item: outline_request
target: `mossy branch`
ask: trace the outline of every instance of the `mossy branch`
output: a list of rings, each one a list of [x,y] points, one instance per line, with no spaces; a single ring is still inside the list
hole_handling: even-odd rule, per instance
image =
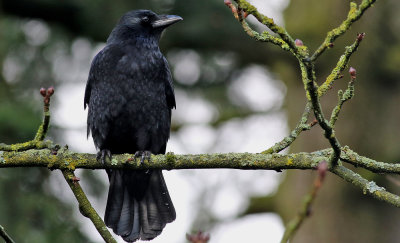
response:
[[[357,3],[353,2],[350,2],[350,9],[348,13],[347,18],[336,28],[328,32],[326,37],[322,44],[320,46],[314,53],[311,57],[311,61],[315,61],[326,49],[330,47],[335,40],[346,32],[351,26],[351,25],[361,17],[367,9],[371,7],[376,1],[377,0],[363,0],[361,4],[357,6]]]
[[[0,151],[0,168],[17,167],[46,167],[52,170],[57,169],[64,171],[72,170],[80,168],[85,169],[165,169],[169,170],[176,169],[209,169],[224,168],[250,170],[271,170],[280,171],[290,169],[314,170],[321,161],[328,161],[333,153],[333,149],[327,149],[316,151],[311,153],[279,154],[263,154],[241,153],[181,155],[170,153],[163,155],[151,155],[151,161],[145,161],[142,165],[139,160],[134,160],[134,154],[126,154],[114,155],[111,161],[107,160],[105,164],[97,161],[95,154],[80,153],[76,153],[62,147],[56,154],[50,149],[35,149],[24,151]],[[346,146],[342,148],[340,161],[350,163],[377,173],[393,173],[400,174],[400,164],[395,164],[380,162],[359,155]],[[375,182],[366,180],[356,173],[347,169],[339,164],[338,166],[327,169],[360,188],[363,192],[375,184]],[[381,187],[380,193],[367,193],[380,200],[400,208],[400,197],[385,191]]]
[[[311,129],[314,124],[318,123],[324,131],[324,134],[331,146],[330,154],[328,159],[330,171],[359,187],[365,192],[380,200],[386,201],[393,205],[398,206],[399,196],[386,192],[384,188],[378,186],[374,183],[363,178],[358,174],[346,168],[341,165],[341,160],[364,167],[374,172],[378,172],[382,169],[389,173],[396,173],[397,166],[374,161],[370,159],[358,156],[346,147],[346,152],[343,156],[343,149],[335,135],[334,127],[344,102],[352,98],[354,94],[355,69],[350,69],[351,80],[344,93],[341,89],[338,94],[338,103],[331,113],[330,121],[327,121],[321,107],[320,98],[332,88],[334,81],[342,77],[341,72],[346,68],[351,56],[357,49],[365,34],[363,33],[358,35],[356,41],[350,46],[346,48],[345,52],[340,58],[332,72],[319,87],[316,81],[314,61],[328,48],[333,47],[334,40],[346,32],[354,22],[360,18],[363,14],[376,0],[365,0],[359,5],[353,2],[350,3],[350,10],[346,19],[340,26],[330,31],[321,46],[316,50],[312,56],[309,55],[308,47],[304,45],[302,41],[298,39],[294,41],[285,29],[275,24],[272,18],[263,15],[252,5],[245,0],[235,0],[237,6],[233,5],[230,0],[224,0],[225,4],[230,7],[236,19],[238,19],[246,33],[251,37],[258,41],[269,42],[279,46],[284,50],[289,51],[297,58],[301,71],[301,76],[306,94],[307,102],[305,109],[297,125],[288,136],[268,149],[262,152],[264,154],[272,154],[281,151],[290,146],[303,131]],[[301,210],[301,213],[293,219],[286,229],[282,242],[287,242],[295,233],[307,215],[307,209],[315,197],[316,192],[308,196]],[[260,34],[252,29],[247,23],[245,19],[248,14],[252,14],[258,21],[266,26],[278,36],[274,36],[266,32]],[[317,120],[310,123],[307,122],[311,111]]]
[[[78,153],[62,148],[55,154],[51,149],[35,149],[24,151],[0,151],[0,168],[17,167],[46,167],[52,170],[56,169],[65,170],[74,170],[79,168],[86,169],[163,169],[171,170],[174,169],[209,169],[214,168],[251,169],[276,170],[278,171],[286,169],[311,169],[315,168],[319,161],[324,160],[329,152],[324,150],[311,153],[301,153],[284,155],[280,154],[263,154],[241,153],[209,154],[193,154],[181,155],[170,153],[163,155],[151,155],[150,161],[145,160],[141,165],[139,159],[136,160],[134,154],[117,154],[113,156],[111,162],[107,159],[105,164],[97,161],[96,154]]]
[[[28,141],[26,142],[9,145],[0,142],[0,151],[20,151],[37,148],[38,149],[48,148],[55,147],[51,141],[44,141],[50,124],[50,113],[49,109],[50,105],[50,98],[54,93],[54,88],[50,86],[47,90],[43,88],[40,89],[40,92],[43,97],[44,104],[43,108],[44,114],[43,120],[33,140]]]
[[[342,72],[347,66],[351,56],[354,52],[356,52],[361,42],[365,36],[365,33],[360,33],[362,34],[358,34],[356,39],[354,43],[350,46],[346,46],[345,48],[345,52],[339,59],[336,65],[333,69],[330,74],[326,79],[324,83],[320,85],[318,89],[318,93],[319,97],[320,97],[325,94],[329,90],[332,88],[334,81],[338,79],[343,77]]]
[[[291,145],[296,139],[300,134],[301,132],[309,130],[315,125],[317,124],[317,121],[315,120],[310,123],[308,123],[308,118],[312,110],[311,108],[311,104],[309,101],[306,105],[305,109],[298,123],[295,128],[291,131],[289,135],[285,137],[280,141],[274,144],[273,146],[262,152],[264,154],[277,153],[285,149]]]
[[[276,24],[273,19],[269,17],[264,15],[257,10],[258,9],[245,0],[235,0],[238,6],[238,10],[239,17],[242,13],[242,10],[247,15],[251,14],[252,15],[261,23],[267,27],[273,32],[277,34],[287,45],[295,54],[299,53],[298,48],[295,44],[294,40],[284,28]]]
[[[79,184],[79,179],[74,174],[74,172],[68,169],[63,169],[62,173],[65,179],[72,191],[79,204],[79,209],[82,215],[89,218],[99,233],[106,243],[116,243],[117,241],[113,238],[111,234],[108,230],[105,224],[101,218],[97,213],[90,203],[84,192]]]
[[[329,32],[320,47],[310,57],[308,49],[301,41],[295,41],[284,28],[276,24],[273,19],[262,14],[252,5],[245,0],[235,0],[236,6],[228,0],[224,3],[229,6],[236,19],[238,19],[246,33],[257,41],[269,42],[279,46],[284,50],[291,52],[297,59],[299,63],[307,99],[307,104],[299,122],[293,131],[281,141],[260,154],[240,153],[185,155],[177,155],[170,153],[163,155],[152,155],[151,160],[140,163],[130,154],[114,155],[111,161],[107,160],[105,164],[98,162],[95,154],[74,153],[65,148],[60,149],[50,141],[44,141],[50,123],[49,102],[54,89],[40,89],[44,99],[44,119],[34,139],[28,142],[10,145],[0,144],[0,168],[11,167],[46,167],[50,169],[60,169],[78,201],[82,214],[90,218],[98,231],[106,242],[115,242],[102,220],[89,203],[73,172],[76,168],[97,169],[191,169],[224,168],[252,170],[257,169],[281,171],[287,169],[308,169],[313,170],[322,161],[330,161],[328,170],[361,189],[363,193],[400,208],[400,197],[387,191],[372,181],[367,180],[357,173],[343,166],[344,162],[365,168],[376,173],[400,173],[400,165],[380,162],[359,155],[347,147],[342,147],[335,136],[334,125],[338,117],[343,103],[352,97],[354,93],[354,80],[352,79],[347,90],[339,94],[338,104],[332,112],[330,122],[326,120],[319,100],[332,86],[335,80],[341,77],[341,73],[347,65],[350,57],[356,50],[364,35],[358,36],[356,42],[347,48],[335,67],[322,85],[318,86],[316,80],[314,62],[327,48],[331,47],[334,40],[346,32],[354,22],[360,18],[363,14],[376,0],[363,0],[360,6],[351,1],[347,19],[338,27]],[[283,155],[275,153],[288,147],[299,135],[303,131],[311,129],[317,123],[322,127],[332,148],[309,153],[300,153]],[[307,215],[307,211],[314,199],[318,188],[315,187],[304,203],[300,214],[293,222],[292,227],[287,228],[289,239],[300,225]],[[274,34],[267,32],[259,33],[251,28],[245,20],[248,14],[252,15],[261,23],[268,27]],[[312,110],[317,120],[309,123],[308,118]],[[0,226],[0,233],[4,231]]]
[[[338,91],[338,103],[335,107],[331,114],[331,116],[329,124],[333,129],[338,118],[340,112],[344,103],[349,100],[354,96],[354,88],[355,76],[352,76],[352,77],[348,85],[348,87],[344,92],[341,90]]]
[[[307,55],[308,51],[306,47],[302,47],[296,46],[294,40],[284,28],[276,24],[273,19],[266,16],[261,13],[251,4],[244,0],[233,0],[237,3],[235,5],[229,0],[225,0],[224,3],[231,9],[234,16],[241,24],[246,33],[253,38],[258,41],[265,42],[269,42],[281,47],[283,50],[290,51],[291,53],[299,58],[301,58]],[[258,21],[270,29],[274,33],[278,35],[275,36],[266,31],[259,33],[251,28],[247,23],[245,19],[250,14],[254,16]]]
[[[336,166],[340,156],[341,150],[340,151],[341,146],[338,140],[335,135],[334,129],[330,126],[328,121],[325,118],[321,105],[319,98],[317,84],[316,86],[315,77],[314,66],[311,62],[307,61],[302,61],[298,60],[301,68],[303,81],[307,92],[307,96],[312,105],[315,117],[317,119],[318,123],[324,131],[324,135],[325,135],[334,151],[334,152],[329,160],[330,167]]]

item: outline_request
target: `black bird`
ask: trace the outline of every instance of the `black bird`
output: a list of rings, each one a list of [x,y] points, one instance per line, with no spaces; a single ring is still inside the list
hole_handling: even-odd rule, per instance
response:
[[[141,157],[142,161],[151,154],[164,154],[170,133],[171,109],[176,106],[172,79],[167,61],[160,50],[158,45],[163,29],[183,19],[179,16],[171,15],[158,15],[148,10],[135,10],[124,14],[108,38],[106,46],[96,55],[92,62],[85,90],[84,107],[89,106],[87,123],[88,135],[91,133],[96,147],[99,149],[98,157],[104,163],[106,158],[112,154],[131,153]],[[160,234],[167,223],[172,222],[176,217],[176,213],[168,192],[161,170],[114,170],[107,170],[110,184],[105,215],[105,224],[129,243],[139,239],[144,240],[151,240]]]

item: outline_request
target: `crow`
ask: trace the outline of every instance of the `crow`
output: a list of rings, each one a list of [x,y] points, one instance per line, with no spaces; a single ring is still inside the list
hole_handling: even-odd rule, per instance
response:
[[[98,152],[98,159],[105,163],[107,157],[111,158],[112,154],[130,153],[141,158],[141,162],[150,158],[150,153],[157,154],[164,154],[170,133],[171,117],[171,110],[176,107],[172,78],[167,61],[159,49],[159,41],[162,33],[165,28],[181,20],[181,17],[173,15],[158,15],[149,10],[134,10],[123,15],[108,37],[106,46],[96,55],[91,64],[85,91],[84,108],[88,106],[87,129],[87,136],[91,133]],[[105,224],[129,243],[138,240],[151,240],[161,233],[166,224],[175,220],[176,214],[161,170],[135,170],[107,169],[110,184],[105,215]]]

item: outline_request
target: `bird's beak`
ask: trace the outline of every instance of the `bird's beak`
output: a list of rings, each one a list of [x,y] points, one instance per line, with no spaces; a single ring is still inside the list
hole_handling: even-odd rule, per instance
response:
[[[183,18],[179,16],[173,15],[161,15],[159,20],[157,20],[152,23],[152,27],[155,28],[163,28],[168,27],[168,26],[180,21],[184,19]]]

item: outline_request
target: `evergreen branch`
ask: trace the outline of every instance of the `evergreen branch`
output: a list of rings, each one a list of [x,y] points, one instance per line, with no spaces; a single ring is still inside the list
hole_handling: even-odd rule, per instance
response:
[[[311,61],[315,61],[326,49],[331,47],[333,43],[338,37],[342,35],[350,28],[352,24],[360,18],[367,9],[373,5],[376,1],[377,0],[363,0],[361,4],[358,7],[356,2],[350,2],[350,9],[348,13],[347,18],[336,28],[328,32],[326,37],[322,44],[320,46],[314,53],[311,57]]]
[[[61,171],[66,181],[70,187],[79,204],[79,209],[82,215],[89,218],[99,233],[106,243],[116,243],[117,241],[113,238],[111,234],[108,230],[105,224],[101,218],[92,206],[89,201],[79,184],[79,179],[74,175],[73,171],[67,169]]]

